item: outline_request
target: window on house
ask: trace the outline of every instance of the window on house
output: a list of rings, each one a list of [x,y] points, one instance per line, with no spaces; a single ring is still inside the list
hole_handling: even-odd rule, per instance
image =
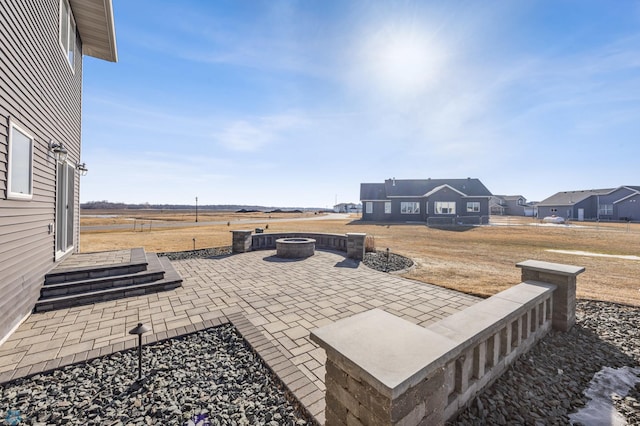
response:
[[[467,212],[480,212],[480,202],[467,202]]]
[[[76,29],[75,22],[72,15],[71,9],[67,0],[60,0],[60,31],[59,38],[60,44],[70,66],[73,70],[74,61],[76,38]]]
[[[553,213],[557,213],[558,209],[557,211],[557,208],[550,208],[550,212]]]
[[[384,213],[387,214],[391,214],[391,202],[385,202],[384,205]]]
[[[365,205],[365,211],[367,214],[371,214],[373,211],[373,203],[371,202],[366,202]]]
[[[401,202],[401,214],[419,214],[420,212],[420,203],[418,202]]]
[[[435,213],[438,214],[456,214],[456,203],[454,202],[435,202]]]
[[[599,209],[599,215],[601,215],[608,216],[613,215],[613,204],[600,204]]]
[[[518,205],[524,205],[524,200],[521,198],[519,198],[517,202]]]
[[[32,189],[33,138],[34,137],[14,123],[10,122],[9,140],[8,149],[8,170],[7,193],[7,198],[14,199],[31,199],[33,194]]]

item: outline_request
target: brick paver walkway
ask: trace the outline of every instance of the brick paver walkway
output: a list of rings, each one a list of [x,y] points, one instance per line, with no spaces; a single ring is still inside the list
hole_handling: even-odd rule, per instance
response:
[[[286,260],[275,257],[275,251],[258,251],[249,253],[210,259],[194,259],[172,262],[184,280],[182,287],[172,291],[31,315],[0,348],[0,382],[92,358],[135,346],[136,338],[127,332],[140,321],[151,325],[154,333],[145,337],[146,343],[167,338],[231,321],[274,371],[320,423],[324,423],[324,351],[309,340],[309,330],[372,308],[379,308],[420,325],[425,326],[478,301],[471,296],[372,270],[337,253],[317,251],[315,256],[302,260]]]

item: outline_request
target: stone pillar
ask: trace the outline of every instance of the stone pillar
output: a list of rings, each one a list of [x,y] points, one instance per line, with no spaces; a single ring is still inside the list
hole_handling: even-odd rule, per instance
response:
[[[577,275],[585,271],[584,267],[574,266],[540,261],[532,260],[528,260],[515,265],[522,269],[522,281],[537,281],[556,285],[557,287],[553,295],[553,303],[552,324],[554,329],[562,331],[567,331],[575,324],[576,296],[576,291]]]
[[[326,422],[327,426],[344,425],[416,425],[420,424],[437,425],[444,423],[444,410],[448,401],[444,364],[438,360],[457,346],[455,342],[436,333],[378,309],[373,309],[336,322],[312,331],[311,339],[325,349],[327,356],[325,381],[326,387]]]
[[[233,236],[232,241],[232,253],[243,253],[248,252],[252,250],[252,230],[235,230],[231,231]]]
[[[364,259],[365,251],[365,243],[366,233],[347,233],[347,257],[353,259],[362,261]]]

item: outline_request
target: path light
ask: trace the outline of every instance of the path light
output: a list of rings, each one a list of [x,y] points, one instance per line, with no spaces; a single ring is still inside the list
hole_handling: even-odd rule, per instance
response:
[[[62,143],[59,143],[52,139],[51,139],[49,143],[49,151],[53,152],[53,154],[57,161],[62,162],[66,160],[68,153],[67,149],[64,147]]]
[[[142,335],[147,332],[151,331],[151,328],[147,326],[142,323],[138,323],[137,327],[136,327],[129,331],[129,334],[138,335],[138,349],[139,369],[138,380],[142,380],[143,376],[142,375]]]
[[[385,272],[388,272],[389,270],[389,268],[390,252],[389,248],[386,248],[386,267]]]

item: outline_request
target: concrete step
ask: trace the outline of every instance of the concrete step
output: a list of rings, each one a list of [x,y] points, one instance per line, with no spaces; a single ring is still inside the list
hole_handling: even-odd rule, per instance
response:
[[[172,289],[181,286],[182,280],[167,257],[159,258],[154,253],[147,253],[148,271],[104,278],[85,280],[56,284],[46,284],[41,291],[42,296],[35,304],[34,312],[41,312],[106,301],[122,298],[137,296]]]
[[[94,279],[130,274],[135,274],[135,273],[147,270],[148,265],[146,253],[143,248],[133,248],[131,252],[130,262],[126,263],[106,265],[97,265],[89,267],[65,268],[58,268],[52,271],[45,276],[45,285]]]

